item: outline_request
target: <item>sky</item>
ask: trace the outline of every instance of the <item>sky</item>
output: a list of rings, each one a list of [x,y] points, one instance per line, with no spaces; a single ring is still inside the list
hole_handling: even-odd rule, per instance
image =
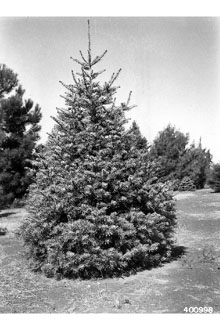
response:
[[[120,85],[117,96],[118,102],[126,101],[130,90],[133,92],[131,102],[137,106],[128,113],[128,117],[137,122],[143,135],[152,143],[157,134],[169,124],[173,125],[183,133],[189,133],[191,142],[198,142],[201,136],[203,146],[211,151],[214,162],[220,162],[220,99],[219,95],[220,85],[220,18],[196,17],[90,17],[92,52],[93,56],[99,55],[107,49],[107,53],[101,62],[97,65],[97,69],[107,69],[101,80],[108,80],[113,72],[122,69],[116,85]],[[0,63],[4,63],[18,74],[20,82],[26,91],[25,97],[30,98],[41,107],[43,113],[41,136],[43,143],[47,138],[47,132],[51,131],[54,123],[50,116],[56,116],[56,107],[64,107],[64,100],[59,96],[64,94],[65,90],[59,82],[60,80],[67,84],[72,83],[71,70],[78,72],[79,66],[70,59],[71,56],[79,59],[79,50],[86,54],[88,44],[87,31],[87,17],[0,17]]]

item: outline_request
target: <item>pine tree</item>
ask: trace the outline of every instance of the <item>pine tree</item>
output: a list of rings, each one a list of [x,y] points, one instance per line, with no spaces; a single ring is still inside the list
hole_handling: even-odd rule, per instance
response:
[[[17,74],[16,74],[4,64],[0,64],[0,99],[4,97],[4,96],[8,94],[18,86],[18,83]]]
[[[206,150],[206,149],[202,147],[201,140],[200,141],[197,147],[195,144],[196,143],[192,143],[189,148],[187,148],[183,156],[180,158],[179,163],[177,169],[177,175],[179,179],[183,179],[185,176],[190,178],[197,190],[198,189],[203,189],[207,180],[207,175],[210,168],[211,161],[212,157],[209,150]]]
[[[137,149],[145,149],[147,151],[149,148],[147,140],[141,133],[139,127],[135,121],[133,121],[131,126],[130,128],[130,132],[132,132],[133,137],[133,145],[136,146]]]
[[[9,206],[13,202],[15,198],[19,199],[23,197],[32,181],[28,173],[27,169],[32,167],[31,160],[33,157],[33,151],[39,138],[39,131],[40,129],[39,122],[41,118],[41,114],[40,107],[37,105],[33,108],[33,101],[29,99],[24,101],[23,98],[25,92],[20,85],[18,86],[17,74],[12,73],[14,72],[2,65],[3,71],[0,70],[1,90],[2,95],[6,96],[6,93],[14,93],[2,98],[0,102],[0,183],[1,189],[0,204],[5,207]]]
[[[168,125],[164,130],[160,132],[154,141],[150,151],[150,157],[157,160],[159,165],[157,175],[162,182],[171,181],[174,183],[176,189],[180,188],[182,190],[188,180],[189,185],[187,185],[193,189],[194,185],[198,189],[203,189],[207,179],[207,173],[209,169],[212,157],[209,151],[202,147],[201,138],[197,147],[193,142],[188,148],[189,134],[184,134],[170,125]]]
[[[208,181],[209,186],[216,192],[220,192],[220,163],[216,163],[218,164],[214,164],[212,168],[210,173],[210,177]]]
[[[94,66],[101,61],[107,51],[100,56],[92,58],[89,28],[89,41],[87,58],[80,50],[81,60],[73,59],[82,69],[76,76],[72,71],[73,84],[62,84],[66,89],[65,99],[66,107],[59,109],[52,132],[49,137],[44,151],[35,163],[37,167],[36,182],[31,186],[28,205],[30,215],[24,222],[21,231],[35,270],[41,270],[48,276],[64,276],[72,278],[83,278],[113,276],[140,269],[147,268],[169,259],[173,242],[173,232],[176,224],[173,197],[167,193],[167,187],[156,182],[154,175],[154,168],[148,160],[146,144],[134,128],[125,129],[126,118],[124,113],[133,107],[129,105],[131,92],[126,103],[116,104],[115,96],[117,89],[114,84],[121,70],[113,74],[108,82],[101,84],[96,78],[104,71],[98,72],[94,71]]]
[[[0,103],[3,98],[3,97],[8,94],[18,86],[18,83],[17,74],[16,74],[4,64],[0,64]],[[0,126],[0,144],[3,139],[4,139],[5,135],[4,131],[2,129],[1,124]],[[0,110],[0,123],[2,122],[2,113]]]
[[[169,124],[163,131],[159,132],[158,136],[154,140],[150,151],[151,159],[157,159],[159,166],[158,176],[161,181],[165,182],[171,180],[180,179],[177,174],[177,170],[179,162],[183,155],[184,155],[189,138],[188,134],[184,134]]]

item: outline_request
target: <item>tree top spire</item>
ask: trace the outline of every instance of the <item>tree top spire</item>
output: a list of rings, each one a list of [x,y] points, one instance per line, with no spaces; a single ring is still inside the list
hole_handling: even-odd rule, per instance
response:
[[[88,19],[88,63],[91,64],[91,42],[90,27],[90,22]]]

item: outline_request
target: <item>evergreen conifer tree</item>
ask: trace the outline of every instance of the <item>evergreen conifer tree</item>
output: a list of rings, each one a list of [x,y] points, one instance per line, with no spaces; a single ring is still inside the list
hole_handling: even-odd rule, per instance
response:
[[[9,68],[4,64],[0,64],[0,99],[9,94],[12,90],[16,88],[18,84],[17,74],[15,73]]]
[[[218,164],[214,164],[210,172],[210,177],[208,181],[208,183],[212,189],[216,192],[220,192],[220,163],[216,163]]]
[[[184,178],[185,176],[190,178],[197,190],[198,189],[203,189],[207,179],[208,172],[210,168],[211,161],[212,155],[211,157],[210,151],[202,147],[201,140],[200,141],[197,147],[195,144],[196,143],[192,143],[189,148],[187,148],[185,152],[181,158],[180,157],[179,163],[177,167],[177,177],[180,179]]]
[[[202,147],[201,139],[197,147],[193,142],[188,148],[189,134],[184,134],[170,125],[168,125],[164,130],[160,132],[154,141],[150,151],[150,159],[156,159],[158,163],[157,177],[163,182],[170,181],[174,183],[175,189],[178,189],[179,183],[181,191],[187,181],[192,188],[203,189],[207,179],[207,173],[209,169],[211,161],[211,155],[209,151]]]
[[[130,129],[131,134],[132,132],[133,145],[135,145],[137,149],[145,149],[147,151],[149,148],[147,140],[141,133],[139,127],[135,121],[133,121],[131,126]]]
[[[24,91],[20,85],[18,85],[17,75],[11,70],[4,65],[0,66],[0,94],[2,97],[0,101],[0,185],[1,189],[0,200],[1,207],[7,207],[13,202],[15,198],[19,199],[23,197],[32,181],[28,173],[27,169],[31,167],[31,159],[33,159],[33,151],[39,138],[39,131],[40,129],[39,122],[41,118],[41,114],[40,107],[37,105],[33,108],[33,101],[29,99],[24,101],[23,99]]]
[[[150,151],[151,159],[157,159],[159,165],[158,176],[162,182],[167,182],[165,181],[177,179],[177,170],[179,162],[181,158],[184,154],[186,149],[186,145],[188,144],[189,136],[184,134],[169,124],[164,130],[160,132],[153,142],[152,146]]]
[[[55,125],[49,137],[44,151],[35,163],[38,169],[35,183],[31,186],[28,205],[30,215],[23,224],[21,232],[31,258],[34,269],[43,271],[47,276],[64,276],[72,278],[83,278],[113,276],[154,266],[170,258],[173,241],[173,232],[176,224],[174,202],[165,185],[156,182],[154,167],[148,160],[146,142],[137,131],[137,126],[125,130],[125,112],[132,108],[129,104],[131,92],[126,103],[116,105],[115,96],[117,89],[114,84],[120,72],[114,73],[108,82],[102,84],[96,79],[102,72],[94,72],[95,65],[101,61],[107,51],[100,56],[92,57],[89,31],[89,41],[87,58],[80,50],[81,60],[73,59],[82,69],[76,76],[72,71],[73,84],[62,84],[66,89],[65,99],[66,107],[58,110]]]

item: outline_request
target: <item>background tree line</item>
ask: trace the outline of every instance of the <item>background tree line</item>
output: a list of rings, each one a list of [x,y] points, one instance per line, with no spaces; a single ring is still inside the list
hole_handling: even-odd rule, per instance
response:
[[[156,159],[158,164],[158,168],[157,177],[164,182],[169,181],[172,183],[175,190],[186,190],[201,189],[205,186],[209,174],[212,156],[211,157],[210,151],[202,147],[201,138],[197,146],[195,143],[189,144],[189,134],[184,134],[175,128],[174,126],[168,125],[164,130],[160,132],[153,142],[149,152],[151,160]]]

